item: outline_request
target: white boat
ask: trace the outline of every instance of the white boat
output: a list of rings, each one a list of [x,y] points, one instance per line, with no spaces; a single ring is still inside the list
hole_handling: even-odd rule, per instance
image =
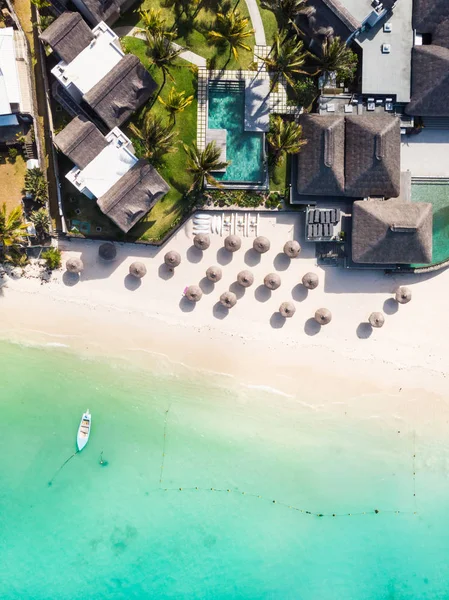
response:
[[[79,452],[84,448],[87,443],[89,439],[91,426],[91,415],[88,409],[83,415],[78,429],[77,438],[77,446]]]

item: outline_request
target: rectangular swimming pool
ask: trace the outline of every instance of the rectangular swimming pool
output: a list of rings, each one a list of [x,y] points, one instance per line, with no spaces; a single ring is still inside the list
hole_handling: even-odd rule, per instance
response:
[[[445,179],[412,179],[411,199],[415,202],[428,202],[432,204],[433,212],[433,249],[432,264],[438,264],[449,259],[449,180]],[[416,267],[420,265],[412,265]]]
[[[257,132],[245,132],[244,127],[245,105],[245,95],[244,82],[232,81],[210,81],[209,86],[208,125],[209,129],[225,129],[227,133],[227,160],[232,162],[223,173],[215,173],[214,177],[225,185],[229,183],[236,184],[261,185],[265,184],[266,174],[264,155],[264,134]]]

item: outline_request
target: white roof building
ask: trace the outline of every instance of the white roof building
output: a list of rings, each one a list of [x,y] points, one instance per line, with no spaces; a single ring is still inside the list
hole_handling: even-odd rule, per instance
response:
[[[92,31],[94,38],[87,47],[83,50],[68,64],[62,59],[51,71],[58,80],[77,102],[106,76],[125,56],[119,45],[118,37],[104,22],[100,22]]]
[[[22,99],[18,68],[15,49],[15,33],[12,27],[0,29],[0,125],[6,125],[17,124],[17,117],[13,114],[21,112],[22,108]]]

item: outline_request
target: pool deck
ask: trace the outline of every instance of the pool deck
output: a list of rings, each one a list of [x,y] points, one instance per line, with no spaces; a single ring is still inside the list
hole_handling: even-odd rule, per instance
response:
[[[410,170],[412,177],[434,177],[449,178],[449,130],[423,130],[420,134],[409,136],[402,135],[401,140],[401,170],[404,171]]]

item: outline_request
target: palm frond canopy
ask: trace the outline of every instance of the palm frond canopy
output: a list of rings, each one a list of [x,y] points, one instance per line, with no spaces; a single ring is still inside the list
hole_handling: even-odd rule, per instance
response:
[[[178,133],[173,130],[173,124],[165,124],[162,117],[156,115],[148,109],[144,114],[140,127],[130,122],[129,127],[132,133],[138,139],[143,152],[143,157],[152,162],[160,159],[164,154],[178,151],[175,145]]]
[[[146,275],[147,271],[145,264],[139,261],[135,261],[130,265],[129,270],[130,275],[131,275],[139,279],[143,278]]]
[[[266,57],[260,57],[270,71],[277,73],[277,77],[282,75],[290,85],[294,86],[294,76],[300,74],[308,74],[304,67],[305,65],[307,54],[304,50],[302,41],[296,36],[287,37],[276,34],[270,54]]]
[[[301,125],[292,121],[285,120],[279,115],[272,117],[270,123],[270,130],[267,135],[267,140],[274,155],[275,162],[278,162],[280,155],[284,153],[289,154],[298,154],[303,146],[308,142],[302,138],[302,129]]]
[[[22,211],[20,206],[13,209],[8,213],[6,203],[3,203],[0,213],[0,245],[5,247],[17,245],[23,242],[27,235],[27,228],[28,224],[23,222],[22,215]]]
[[[219,187],[219,182],[212,176],[212,172],[223,170],[231,163],[220,160],[221,155],[221,151],[217,146],[215,141],[211,141],[202,151],[198,148],[195,142],[190,146],[183,144],[184,149],[187,155],[187,171],[192,174],[194,179],[191,190],[196,187],[200,189],[204,187],[205,182],[215,186]]]
[[[316,65],[316,73],[322,72],[327,73],[336,72],[339,78],[345,80],[352,80],[357,67],[357,56],[347,45],[347,44],[338,37],[334,38],[330,35],[325,36],[321,46],[320,52],[317,54],[307,53],[311,63]]]
[[[225,13],[217,13],[216,28],[208,33],[209,40],[218,41],[225,41],[230,45],[231,51],[235,59],[238,60],[238,49],[241,48],[250,51],[250,47],[244,42],[254,34],[254,29],[248,29],[249,19],[242,16],[238,9],[232,9]]]

